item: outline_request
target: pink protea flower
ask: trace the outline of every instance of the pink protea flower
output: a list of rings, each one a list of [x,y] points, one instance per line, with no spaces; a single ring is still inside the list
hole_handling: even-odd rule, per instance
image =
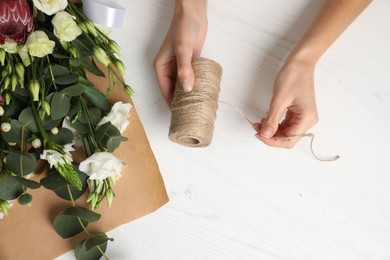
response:
[[[33,30],[33,19],[30,8],[26,0],[0,0],[0,44],[4,44],[6,40],[12,41],[20,43],[24,43],[28,34],[30,34]]]

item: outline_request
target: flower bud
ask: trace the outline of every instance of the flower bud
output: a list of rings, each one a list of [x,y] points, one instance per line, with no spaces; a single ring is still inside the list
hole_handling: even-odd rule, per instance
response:
[[[11,78],[11,81],[12,91],[15,91],[18,83],[18,79],[16,75],[17,74],[13,74]]]
[[[0,200],[0,209],[2,213],[5,217],[8,216],[9,210],[8,212],[9,208],[9,205],[7,201],[5,200]]]
[[[118,70],[123,77],[125,74],[125,67],[124,63],[120,60],[116,60],[115,65]]]
[[[37,138],[32,141],[32,146],[37,149],[38,147],[39,149],[42,145],[42,143],[40,139]]]
[[[7,122],[3,122],[1,125],[1,130],[4,132],[9,132],[11,129],[11,124]]]
[[[4,110],[4,109],[1,105],[0,108],[0,116],[3,116],[5,111]]]
[[[8,143],[9,146],[15,146],[17,144],[15,143]]]
[[[91,33],[94,37],[98,37],[98,34],[94,25],[92,21],[88,20],[85,23],[85,25],[87,28],[90,34]]]
[[[110,88],[109,86],[106,90],[106,96],[110,96],[112,92],[111,86]]]
[[[8,89],[9,86],[11,82],[10,77],[5,77],[3,84],[3,89]]]
[[[68,48],[70,49],[68,50],[72,57],[76,58],[77,57],[78,57],[76,49],[72,46]]]
[[[15,65],[15,69],[17,74],[19,78],[20,79],[24,80],[25,68],[23,64],[19,62]]]
[[[33,101],[39,101],[39,97],[40,87],[38,80],[32,80],[31,79],[29,88],[33,98]]]
[[[110,64],[110,60],[107,55],[105,51],[102,48],[98,47],[94,47],[93,50],[93,52],[98,61],[104,65],[106,67]]]
[[[110,50],[111,50],[118,55],[121,56],[120,48],[116,41],[111,40],[109,43],[109,46]]]
[[[6,103],[4,104],[9,105],[11,100],[11,96],[7,91],[7,94],[6,92],[4,96],[5,102]]]
[[[66,50],[68,50],[69,46],[69,43],[65,41],[60,40],[60,43],[62,47]]]
[[[51,109],[49,103],[47,101],[43,100],[42,103],[43,110],[44,110],[46,114],[50,116],[51,112]]]
[[[132,96],[134,93],[132,89],[129,85],[124,85],[124,89],[126,93],[130,96]]]
[[[115,195],[112,189],[110,187],[107,191],[105,196],[107,201],[108,207],[109,208],[111,207],[113,200],[115,196]]]
[[[3,67],[4,66],[6,54],[4,49],[0,48],[0,63]]]
[[[81,30],[86,34],[88,34],[88,30],[85,24],[83,23],[79,23],[78,25]]]
[[[51,133],[54,135],[57,135],[59,133],[59,129],[56,127],[55,127],[51,129]]]

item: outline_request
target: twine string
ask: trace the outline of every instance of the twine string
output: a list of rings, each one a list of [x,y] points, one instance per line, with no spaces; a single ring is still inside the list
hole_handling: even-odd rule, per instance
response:
[[[332,162],[337,160],[341,157],[338,155],[334,156],[330,158],[322,158],[318,156],[314,150],[313,145],[315,137],[315,133],[307,133],[303,134],[300,134],[288,136],[282,136],[277,138],[288,140],[292,138],[296,138],[309,137],[310,139],[310,147],[311,153],[316,160],[323,162]],[[249,123],[254,128],[255,123],[251,120],[249,118],[246,114],[235,106],[228,102],[224,101],[220,101],[218,102],[229,106],[239,113],[241,117]]]

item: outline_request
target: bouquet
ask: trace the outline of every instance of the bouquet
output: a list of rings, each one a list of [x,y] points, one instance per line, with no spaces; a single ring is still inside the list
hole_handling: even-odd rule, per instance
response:
[[[53,221],[53,228],[62,238],[68,238],[82,232],[86,233],[88,238],[80,242],[75,249],[76,259],[97,259],[104,256],[108,241],[113,239],[103,233],[91,234],[87,229],[88,224],[99,220],[100,215],[94,211],[104,199],[110,206],[115,196],[113,185],[120,178],[123,161],[111,154],[127,138],[121,135],[127,126],[129,113],[132,106],[127,103],[117,102],[111,107],[107,98],[119,81],[128,95],[132,95],[133,91],[122,79],[125,69],[123,62],[119,59],[120,53],[118,44],[107,36],[104,28],[94,23],[83,14],[81,5],[68,0],[0,0],[0,122],[1,126],[0,145],[0,219],[5,216],[12,217],[12,206],[16,201],[22,205],[31,205],[33,199],[28,189],[46,188],[51,190],[63,199],[70,201],[70,207],[63,210]],[[108,77],[110,80],[105,93],[101,93],[86,77],[86,70],[100,77]],[[38,181],[31,178],[39,163],[47,163],[48,173]],[[77,206],[76,201],[84,192],[89,192],[87,201],[90,205],[90,209]],[[87,156],[78,164],[72,154],[75,149],[80,150]],[[107,68],[106,73],[99,69],[98,62]]]

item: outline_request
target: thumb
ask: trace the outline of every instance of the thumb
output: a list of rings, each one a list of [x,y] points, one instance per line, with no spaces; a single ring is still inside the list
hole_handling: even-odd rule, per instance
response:
[[[266,138],[270,138],[275,135],[279,125],[279,121],[281,117],[284,110],[283,102],[279,102],[273,99],[271,102],[269,111],[267,116],[263,122],[262,125],[260,132],[261,136],[265,137]]]
[[[184,91],[189,93],[192,89],[194,84],[194,74],[191,63],[192,59],[193,52],[192,48],[188,47],[186,48],[181,48],[176,51],[177,59],[177,69],[178,77],[179,81],[182,86]]]

